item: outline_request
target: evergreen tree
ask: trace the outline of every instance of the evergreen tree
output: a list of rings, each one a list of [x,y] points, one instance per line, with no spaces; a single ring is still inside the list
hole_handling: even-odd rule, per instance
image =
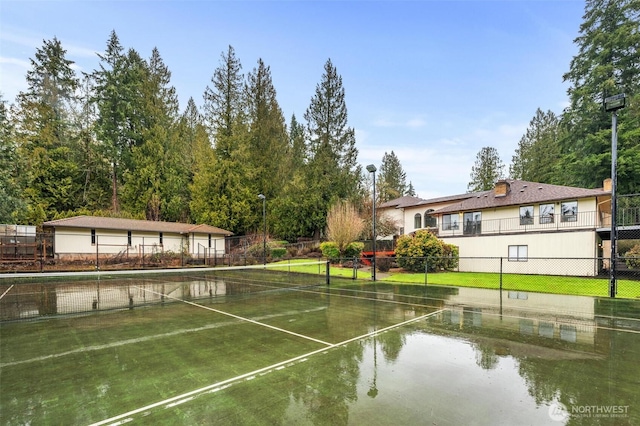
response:
[[[17,153],[17,148],[14,136],[14,126],[8,115],[9,111],[5,101],[0,92],[0,223],[7,224],[18,223],[19,211],[23,209],[25,204],[21,196],[21,187],[19,177],[20,164],[21,160]]]
[[[206,156],[198,159],[191,189],[191,202],[192,216],[196,221],[211,224],[236,233],[246,233],[257,223],[257,194],[253,188],[247,185],[248,181],[247,165],[249,140],[243,96],[243,78],[240,61],[236,57],[233,49],[230,45],[227,53],[221,55],[221,61],[212,78],[213,87],[207,87],[204,96],[204,117],[214,143],[214,150]],[[209,161],[203,165],[205,158]]]
[[[378,199],[381,203],[404,196],[407,190],[406,179],[406,174],[402,168],[399,160],[393,150],[389,155],[386,151],[383,157],[378,176]]]
[[[492,147],[484,147],[477,153],[475,165],[472,167],[471,180],[468,185],[468,192],[478,192],[492,189],[496,181],[503,177],[502,176],[504,166],[496,149]]]
[[[509,173],[512,178],[529,181],[547,183],[552,183],[554,179],[554,166],[558,163],[560,152],[558,143],[559,129],[559,120],[551,110],[545,113],[538,108],[535,115],[530,122],[525,134],[520,140],[512,160]]]
[[[403,195],[415,197],[417,196],[414,188],[412,184],[412,182],[409,182],[407,189]]]
[[[569,71],[563,76],[571,85],[568,92],[571,104],[563,115],[562,124],[564,130],[561,141],[563,157],[556,174],[556,180],[561,183],[587,187],[599,187],[603,179],[610,176],[611,152],[611,114],[604,111],[602,104],[604,97],[624,92],[633,98],[640,90],[640,0],[587,0],[585,8],[585,13],[580,29],[580,34],[575,41],[579,49],[578,54],[572,59]],[[618,158],[619,169],[618,186],[622,193],[638,188],[635,162],[630,160],[637,158],[636,154],[640,140],[630,127],[621,126],[619,137]],[[632,108],[619,110],[619,123],[637,122]]]
[[[95,94],[95,100],[98,110],[96,129],[98,139],[101,143],[104,155],[110,163],[112,169],[111,176],[112,185],[111,198],[111,207],[114,212],[118,212],[120,207],[119,196],[119,187],[123,184],[124,174],[132,168],[131,158],[132,148],[142,143],[142,121],[139,115],[143,109],[142,103],[142,85],[146,78],[146,64],[134,50],[130,49],[126,54],[115,32],[112,31],[104,54],[98,54],[101,60],[100,69],[92,73],[96,81]]]
[[[358,184],[361,171],[361,167],[357,165],[357,149],[355,145],[355,133],[353,128],[347,126],[347,110],[345,100],[345,93],[341,78],[330,59],[325,64],[321,81],[318,85],[304,116],[307,124],[310,157],[309,162],[309,172],[307,180],[310,186],[308,190],[317,196],[317,203],[310,208],[316,211],[323,212],[322,216],[313,226],[315,236],[319,235],[326,225],[326,213],[328,209],[335,201],[352,197],[358,194],[359,188]]]
[[[19,143],[19,155],[26,160],[26,175],[27,183],[24,193],[28,206],[25,220],[32,224],[40,224],[43,220],[54,218],[58,213],[76,208],[76,198],[81,190],[81,174],[73,156],[75,135],[69,117],[71,106],[74,101],[78,82],[72,67],[73,61],[66,59],[66,52],[58,39],[45,40],[43,46],[36,51],[35,58],[31,60],[31,67],[26,76],[28,87],[26,92],[21,92],[18,96],[18,109],[17,114],[19,122],[17,136]]]
[[[274,199],[281,193],[282,183],[285,178],[285,155],[287,151],[288,139],[283,115],[276,98],[276,92],[273,86],[270,70],[259,58],[257,67],[249,73],[245,96],[249,123],[248,171],[250,179],[249,185],[253,186],[254,192],[264,194],[269,199]]]

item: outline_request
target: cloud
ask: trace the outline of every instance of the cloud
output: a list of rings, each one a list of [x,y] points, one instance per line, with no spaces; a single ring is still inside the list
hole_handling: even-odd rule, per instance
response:
[[[27,69],[31,66],[30,62],[22,59],[7,57],[0,56],[0,64],[14,65],[22,68]]]
[[[427,122],[423,119],[418,117],[416,118],[412,118],[405,120],[400,121],[396,121],[385,118],[381,118],[373,121],[372,125],[376,127],[391,128],[420,128],[426,126]]]

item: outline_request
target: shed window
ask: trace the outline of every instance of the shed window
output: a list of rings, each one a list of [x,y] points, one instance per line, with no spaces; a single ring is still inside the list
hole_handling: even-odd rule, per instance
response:
[[[578,208],[577,201],[573,201],[569,202],[565,202],[561,203],[561,222],[573,222],[577,221],[577,216]]]
[[[95,229],[91,229],[91,245],[95,245],[96,243],[96,233]]]
[[[211,234],[208,234],[208,247],[211,248],[212,246],[212,238]]]
[[[163,234],[161,231],[159,234],[159,244],[162,245],[163,245]]]
[[[132,245],[132,232],[130,231],[128,231],[127,236],[127,245],[130,246]]]

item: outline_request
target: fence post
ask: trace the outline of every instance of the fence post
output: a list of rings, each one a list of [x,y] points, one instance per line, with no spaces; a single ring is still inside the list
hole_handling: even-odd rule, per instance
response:
[[[428,257],[426,257],[425,260],[425,285],[429,284],[428,283]]]
[[[503,257],[500,257],[500,267],[499,284],[499,288],[501,296],[502,298],[503,279]]]
[[[328,259],[326,262],[326,271],[325,275],[326,281],[326,285],[329,286],[330,284],[330,262]]]
[[[99,270],[99,241],[98,239],[99,237],[96,233],[96,269]]]
[[[353,272],[352,279],[355,280],[357,279],[357,269],[358,263],[357,265],[358,259],[357,257],[354,257],[353,262]]]

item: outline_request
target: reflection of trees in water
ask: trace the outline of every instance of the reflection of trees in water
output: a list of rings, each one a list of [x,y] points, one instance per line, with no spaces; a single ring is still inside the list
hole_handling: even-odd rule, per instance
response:
[[[557,399],[569,409],[573,406],[629,406],[627,418],[602,419],[605,424],[639,424],[640,414],[638,408],[638,377],[640,377],[640,365],[636,356],[640,351],[640,339],[632,333],[618,332],[599,329],[598,333],[601,347],[606,347],[606,353],[604,357],[594,354],[586,354],[584,359],[575,359],[575,353],[569,353],[566,359],[541,359],[533,357],[519,356],[515,357],[519,362],[519,374],[525,380],[529,393],[535,400],[537,404],[550,403]],[[571,418],[568,424],[593,424],[594,418]]]
[[[362,359],[364,346],[362,342],[355,342],[343,347],[329,351],[325,354],[316,357],[322,357],[321,362],[315,363],[310,369],[308,365],[299,370],[300,374],[292,379],[296,380],[298,385],[292,392],[293,397],[307,408],[309,418],[314,424],[323,425],[348,425],[349,409],[349,404],[357,401],[357,385],[360,373],[359,369]]]
[[[499,362],[499,358],[493,346],[487,343],[474,343],[473,347],[475,351],[476,363],[477,365],[486,370],[490,370],[495,368]]]
[[[395,362],[399,356],[400,352],[406,341],[405,337],[405,333],[398,330],[393,330],[393,331],[380,334],[376,338],[378,343],[381,347],[382,352],[386,361],[389,362]]]

